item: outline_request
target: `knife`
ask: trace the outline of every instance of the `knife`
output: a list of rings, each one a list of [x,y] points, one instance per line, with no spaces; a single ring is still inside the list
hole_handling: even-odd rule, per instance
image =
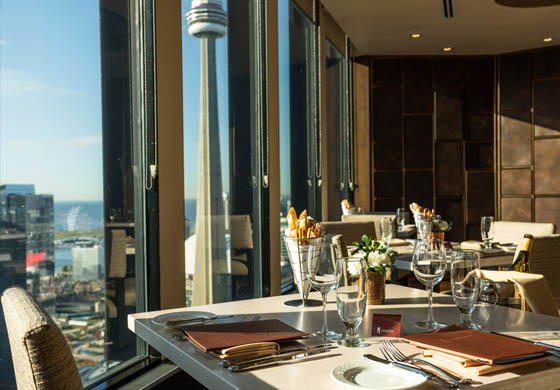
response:
[[[269,359],[273,357],[277,357],[284,354],[297,352],[298,353],[306,353],[312,350],[320,348],[330,348],[334,347],[330,344],[318,344],[320,345],[308,346],[304,346],[288,350],[282,353],[275,352],[260,356],[251,358],[229,359],[225,359],[220,361],[220,365],[226,368],[232,365],[239,364],[251,363]]]
[[[303,358],[324,352],[328,352],[335,347],[329,345],[327,346],[313,347],[309,347],[304,351],[297,351],[288,352],[261,359],[254,359],[258,361],[238,363],[240,364],[233,364],[227,367],[228,371],[236,372],[253,368],[276,364],[281,361],[284,361]]]
[[[364,354],[363,356],[373,361],[394,367],[406,370],[420,375],[428,379],[431,379],[447,388],[457,388],[458,386],[445,380],[431,372],[410,364],[399,362],[395,362],[391,361],[369,354]]]
[[[530,343],[537,346],[541,346],[549,349],[550,350],[546,351],[548,353],[559,358],[560,358],[560,347],[545,343],[536,341],[529,340],[510,335],[492,331],[488,333],[506,337],[513,339]]]
[[[198,317],[187,319],[176,320],[172,320],[165,322],[166,327],[167,326],[173,326],[184,325],[197,322],[204,322],[213,320],[233,317],[233,315],[214,315],[216,316],[208,317]]]

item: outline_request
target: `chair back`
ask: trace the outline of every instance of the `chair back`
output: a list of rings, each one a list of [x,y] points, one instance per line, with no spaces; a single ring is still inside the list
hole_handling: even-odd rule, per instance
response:
[[[560,295],[560,234],[553,234],[555,235],[539,236],[535,236],[529,256],[529,272],[543,275],[547,281],[554,297],[559,299]]]
[[[253,235],[251,221],[249,215],[230,215],[230,247],[233,249],[253,249]]]
[[[344,238],[342,234],[337,234],[339,235],[334,235],[331,239],[332,244],[334,244],[336,248],[338,257],[342,258],[346,257],[350,256],[349,255],[346,244]]]
[[[349,244],[353,243],[355,241],[360,241],[364,234],[370,237],[375,237],[375,231],[373,221],[351,222],[342,222],[336,221],[332,222],[328,222],[321,222],[320,225],[321,233],[329,235],[336,235],[340,234],[344,237],[344,241]]]
[[[555,233],[555,225],[551,223],[512,222],[505,221],[496,221],[494,225],[494,241],[501,243],[512,243],[516,245],[520,244],[523,238],[524,234],[528,233],[537,236],[550,235]]]
[[[1,298],[11,351],[16,379],[18,389],[39,389],[43,390],[54,389],[82,389],[82,383],[70,348],[61,331],[46,312],[39,305],[27,291],[19,287],[7,288]]]
[[[378,212],[374,214],[367,214],[345,215],[342,216],[342,222],[373,222],[375,235],[371,237],[377,240],[381,240],[381,218],[388,217],[392,218],[394,237],[396,237],[396,214],[389,212]]]

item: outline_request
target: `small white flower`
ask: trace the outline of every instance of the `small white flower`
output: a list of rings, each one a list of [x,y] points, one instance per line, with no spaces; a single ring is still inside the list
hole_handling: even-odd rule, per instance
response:
[[[443,221],[437,222],[437,224],[440,230],[444,230],[448,229],[449,226],[447,222],[442,220]]]
[[[348,263],[348,267],[347,269],[350,275],[358,275],[361,271],[362,268],[361,261],[349,261]]]

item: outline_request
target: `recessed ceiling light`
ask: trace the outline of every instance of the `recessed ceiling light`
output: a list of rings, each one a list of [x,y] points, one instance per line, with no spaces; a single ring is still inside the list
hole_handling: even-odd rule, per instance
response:
[[[550,42],[554,39],[551,37],[546,37],[542,40],[545,42]]]
[[[452,48],[450,47],[444,47],[443,50],[444,52],[448,52],[452,51]]]
[[[411,38],[420,38],[421,36],[421,34],[419,33],[413,33],[409,36],[411,36]]]

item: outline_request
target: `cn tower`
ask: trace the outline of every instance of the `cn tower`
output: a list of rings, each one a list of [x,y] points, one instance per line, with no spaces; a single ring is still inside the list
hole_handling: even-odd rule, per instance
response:
[[[191,9],[185,14],[189,25],[188,34],[201,39],[201,78],[199,147],[197,197],[195,271],[193,283],[193,305],[200,305],[228,301],[231,289],[225,281],[230,270],[226,255],[225,218],[222,194],[222,181],[219,136],[217,79],[215,42],[217,38],[225,36],[227,31],[227,17],[220,0],[192,0]]]

